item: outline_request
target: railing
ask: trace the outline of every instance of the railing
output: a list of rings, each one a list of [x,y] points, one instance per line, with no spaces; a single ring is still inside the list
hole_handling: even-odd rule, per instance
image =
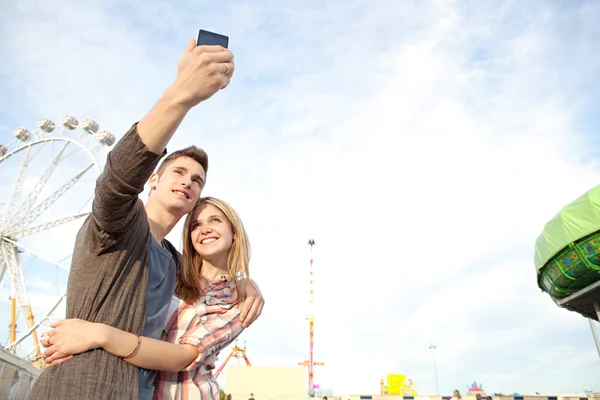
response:
[[[27,400],[32,387],[41,372],[38,368],[34,367],[31,362],[23,359],[5,349],[0,346],[0,398],[8,400]]]

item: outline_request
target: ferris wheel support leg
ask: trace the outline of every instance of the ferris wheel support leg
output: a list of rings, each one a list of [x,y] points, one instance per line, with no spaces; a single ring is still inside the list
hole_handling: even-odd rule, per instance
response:
[[[67,293],[64,293],[58,300],[42,318],[32,327],[27,332],[14,342],[10,343],[7,348],[9,350],[13,352],[17,345],[18,345],[35,330],[40,327],[41,323],[48,320],[50,316],[58,307],[65,298]]]
[[[6,261],[8,265],[10,274],[13,291],[13,297],[17,302],[23,316],[30,315],[31,310],[27,293],[22,269],[20,267],[18,247],[9,242],[9,239],[3,238],[2,246]]]
[[[12,296],[10,298],[11,307],[10,318],[9,330],[10,328],[10,334],[9,339],[10,343],[14,342],[16,339],[16,330],[17,326],[16,321],[16,298]]]
[[[34,317],[30,305],[29,305],[25,308],[27,308],[27,319],[29,323],[29,327],[30,329],[34,327],[35,325]],[[41,355],[38,338],[37,333],[37,331],[33,330],[32,333],[32,337],[35,347],[36,354],[37,356]]]

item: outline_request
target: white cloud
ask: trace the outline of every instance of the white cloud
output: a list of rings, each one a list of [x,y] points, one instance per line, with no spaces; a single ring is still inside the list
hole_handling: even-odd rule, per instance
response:
[[[231,35],[237,70],[231,86],[191,113],[170,146],[171,150],[193,143],[206,147],[211,159],[206,194],[225,198],[240,212],[250,234],[253,251],[252,272],[268,301],[263,317],[240,338],[247,341],[249,356],[254,365],[296,365],[307,353],[308,238],[315,237],[316,358],[327,364],[317,370],[317,382],[338,392],[377,392],[380,377],[400,371],[412,376],[420,393],[435,392],[430,342],[436,342],[440,389],[446,393],[478,379],[492,392],[577,392],[594,386],[599,368],[587,321],[557,307],[536,287],[532,245],[546,222],[563,206],[599,181],[595,141],[588,133],[598,92],[592,84],[600,63],[595,48],[599,7],[591,2],[575,6],[550,3],[506,2],[499,6],[457,1],[403,2],[288,3],[234,4],[210,11],[206,3],[172,7],[165,2],[84,5],[68,1],[50,6],[32,0],[8,9],[1,29],[14,40],[3,42],[0,51],[10,55],[0,71],[11,91],[2,103],[18,98],[2,126],[70,112],[82,118],[91,115],[117,135],[142,116],[172,79],[181,49],[200,26]],[[179,244],[179,230],[168,236]]]

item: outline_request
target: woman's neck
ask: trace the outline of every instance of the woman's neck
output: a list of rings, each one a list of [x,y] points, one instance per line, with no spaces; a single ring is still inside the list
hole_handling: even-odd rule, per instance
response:
[[[219,260],[203,260],[201,274],[203,278],[209,282],[214,282],[220,280],[224,276],[228,276],[229,273],[227,263],[227,257]]]

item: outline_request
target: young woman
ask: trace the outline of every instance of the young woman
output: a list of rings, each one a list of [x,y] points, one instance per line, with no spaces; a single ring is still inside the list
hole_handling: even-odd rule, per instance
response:
[[[208,197],[201,199],[185,220],[182,267],[177,276],[175,292],[177,299],[172,315],[167,323],[162,341],[139,336],[102,324],[97,324],[75,319],[61,321],[55,324],[44,344],[49,346],[46,352],[46,363],[52,366],[68,360],[64,356],[102,347],[108,352],[138,367],[160,371],[156,378],[153,399],[219,399],[219,387],[211,372],[219,352],[233,342],[244,331],[238,317],[241,311],[239,304],[245,295],[249,277],[249,263],[250,255],[248,238],[240,218],[230,205],[219,199]]]

